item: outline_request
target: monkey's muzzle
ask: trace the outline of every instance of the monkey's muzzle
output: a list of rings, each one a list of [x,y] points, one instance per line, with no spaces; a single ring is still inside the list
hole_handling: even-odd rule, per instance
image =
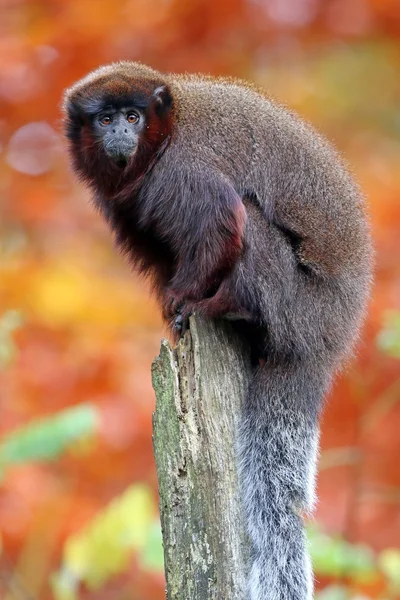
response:
[[[114,144],[104,148],[107,154],[118,166],[122,167],[126,166],[131,156],[135,153],[136,145],[120,144]]]
[[[118,166],[122,167],[126,166],[131,156],[135,153],[137,146],[137,136],[133,135],[133,133],[127,129],[122,127],[116,127],[104,137],[104,149],[106,153]]]

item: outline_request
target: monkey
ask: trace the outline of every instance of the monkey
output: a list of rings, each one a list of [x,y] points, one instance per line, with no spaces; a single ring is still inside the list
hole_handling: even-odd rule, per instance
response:
[[[251,550],[247,587],[249,600],[310,600],[313,596],[313,575],[305,538],[304,517],[313,509],[320,413],[334,376],[352,354],[366,310],[372,279],[372,245],[365,199],[343,159],[328,141],[301,117],[271,99],[262,89],[235,79],[185,74],[163,74],[141,63],[124,61],[100,67],[67,89],[63,101],[64,128],[74,171],[92,191],[94,202],[112,229],[118,246],[138,271],[150,278],[164,318],[177,340],[187,326],[188,315],[195,313],[211,319],[229,319],[251,346],[252,375],[237,434],[238,476]]]

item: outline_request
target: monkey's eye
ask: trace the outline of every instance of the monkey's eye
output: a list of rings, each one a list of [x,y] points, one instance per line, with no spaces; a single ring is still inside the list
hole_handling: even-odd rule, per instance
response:
[[[139,120],[139,116],[135,113],[132,112],[127,115],[127,119],[129,123],[135,123]]]
[[[109,116],[105,116],[100,119],[101,124],[105,125],[109,125],[112,121],[112,118]]]

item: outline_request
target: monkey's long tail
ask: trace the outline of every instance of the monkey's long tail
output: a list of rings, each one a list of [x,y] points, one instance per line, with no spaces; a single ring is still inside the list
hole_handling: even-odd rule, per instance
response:
[[[318,449],[319,431],[318,416],[322,398],[329,384],[329,378],[322,370],[303,362],[286,364],[278,364],[272,360],[256,369],[245,406],[238,439],[240,481],[252,551],[249,579],[249,599],[254,600],[310,600],[313,596],[313,578],[310,560],[307,549],[302,515],[313,509],[315,472]]]

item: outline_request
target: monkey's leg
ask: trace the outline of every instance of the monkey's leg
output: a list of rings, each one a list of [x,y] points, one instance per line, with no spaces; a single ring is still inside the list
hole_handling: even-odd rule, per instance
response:
[[[220,285],[216,293],[212,296],[198,300],[189,299],[183,302],[178,308],[175,314],[179,316],[178,322],[180,322],[195,312],[203,315],[209,318],[225,318],[229,320],[242,320],[251,321],[252,317],[250,313],[241,306],[231,292],[231,283],[227,277]]]
[[[168,235],[175,255],[175,270],[163,293],[163,314],[168,318],[177,312],[178,307],[189,302],[198,302],[208,297],[219,286],[221,281],[234,267],[241,255],[243,248],[243,236],[246,219],[246,212],[241,199],[230,182],[217,173],[209,172],[206,179],[204,174],[188,174],[184,198],[180,198],[180,204],[188,206],[187,210],[179,209],[179,218],[171,219]]]

